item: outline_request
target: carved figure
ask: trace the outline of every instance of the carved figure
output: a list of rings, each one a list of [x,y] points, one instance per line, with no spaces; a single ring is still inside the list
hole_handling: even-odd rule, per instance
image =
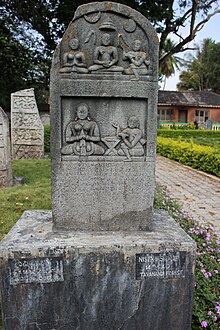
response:
[[[123,72],[124,68],[120,66],[115,65],[118,61],[118,52],[116,47],[110,45],[111,41],[111,38],[110,34],[106,33],[102,35],[102,45],[95,48],[94,57],[94,62],[95,64],[89,67],[89,71],[96,71],[102,69],[104,69],[108,71],[119,72]]]
[[[141,129],[138,127],[140,127],[140,123],[137,117],[136,116],[132,116],[128,118],[128,122],[127,123],[128,127],[124,129],[120,129],[120,125],[117,123],[112,123],[113,127],[115,127],[117,131],[116,130],[116,134],[121,140],[120,147],[118,150],[118,155],[123,156],[123,155],[127,156],[125,161],[132,161],[131,156],[143,156],[144,154],[144,150],[143,146],[146,142],[146,141],[143,137],[143,133]]]
[[[72,155],[70,154],[82,156],[97,155],[103,155],[105,151],[103,147],[98,144],[101,140],[99,128],[96,122],[90,119],[89,114],[89,109],[88,104],[82,103],[77,106],[77,115],[74,121],[70,121],[66,128],[65,133],[65,140],[67,144],[62,149],[62,154],[67,155]]]
[[[86,63],[85,56],[83,52],[78,50],[79,46],[79,40],[76,38],[70,40],[69,45],[71,49],[71,50],[65,53],[64,52],[63,61],[63,68],[60,69],[60,72],[63,73],[75,72],[78,73],[88,73],[88,69],[86,67]]]
[[[142,45],[140,40],[135,40],[133,44],[133,50],[128,52],[124,51],[123,54],[123,60],[129,60],[130,64],[128,68],[124,70],[125,73],[130,75],[133,74],[135,75],[137,79],[139,79],[139,75],[144,75],[148,73],[148,67],[150,63],[150,62],[146,53],[141,50]]]

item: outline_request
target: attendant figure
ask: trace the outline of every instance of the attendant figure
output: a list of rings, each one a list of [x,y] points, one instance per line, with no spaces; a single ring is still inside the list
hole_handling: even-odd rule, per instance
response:
[[[135,75],[137,79],[139,79],[139,75],[146,75],[148,72],[148,67],[150,63],[146,53],[141,50],[142,45],[140,40],[135,40],[133,46],[133,50],[128,52],[124,51],[123,54],[123,60],[129,60],[130,62],[129,67],[123,71],[125,72],[125,73],[130,75],[134,74]]]
[[[124,68],[120,66],[115,65],[118,61],[118,52],[116,47],[110,45],[111,41],[111,36],[106,33],[102,35],[102,42],[101,46],[96,47],[94,54],[94,62],[95,64],[89,67],[89,71],[95,71],[103,69],[108,71],[117,72],[123,72]]]
[[[62,154],[67,155],[71,155],[71,154],[80,156],[99,155],[103,155],[105,151],[103,147],[98,144],[101,140],[99,128],[96,122],[90,119],[89,114],[89,108],[87,104],[82,103],[77,106],[77,116],[74,121],[71,121],[67,126],[65,132],[65,140],[67,144],[62,148]]]
[[[79,40],[76,38],[72,39],[71,39],[69,43],[71,50],[65,53],[64,52],[63,61],[63,68],[60,69],[60,72],[63,73],[68,73],[72,72],[81,73],[88,73],[88,69],[86,67],[86,63],[85,56],[83,52],[78,50],[79,46]]]
[[[128,124],[127,122],[128,127],[124,129],[120,129],[120,127],[118,123],[112,123],[113,127],[115,127],[117,131],[116,135],[121,138],[121,142],[120,147],[118,150],[118,155],[123,156],[123,155],[127,156],[125,161],[131,161],[131,156],[144,156],[144,150],[143,146],[146,142],[146,141],[143,137],[143,133],[141,129],[140,128],[140,123],[136,116],[130,116],[128,120]]]

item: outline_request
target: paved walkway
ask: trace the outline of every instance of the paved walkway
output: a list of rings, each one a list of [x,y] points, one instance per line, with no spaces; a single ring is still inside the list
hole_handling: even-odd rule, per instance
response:
[[[167,191],[173,195],[176,199],[181,201],[185,210],[188,210],[190,215],[202,222],[209,222],[213,224],[215,228],[215,232],[220,236],[220,178],[195,170],[187,166],[182,165],[177,162],[168,159],[158,155],[156,165],[156,181],[163,186],[167,188]]]

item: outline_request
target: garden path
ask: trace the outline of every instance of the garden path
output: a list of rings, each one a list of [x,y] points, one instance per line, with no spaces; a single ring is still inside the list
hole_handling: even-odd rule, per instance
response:
[[[190,215],[201,222],[212,223],[218,236],[220,237],[220,178],[207,174],[164,157],[157,155],[156,168],[156,182],[165,187],[168,192],[173,195],[173,197],[181,202],[185,210],[188,210]]]

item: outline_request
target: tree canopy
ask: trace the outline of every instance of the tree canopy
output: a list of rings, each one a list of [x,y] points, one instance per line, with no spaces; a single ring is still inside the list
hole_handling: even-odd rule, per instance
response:
[[[220,43],[216,43],[216,42],[209,38],[208,39],[204,39],[202,43],[198,48],[195,55],[191,55],[185,65],[186,69],[180,75],[180,81],[177,85],[178,90],[201,90],[199,91],[207,90],[211,90],[215,92],[220,93]]]
[[[11,59],[10,55],[5,49],[7,43],[13,42],[16,47],[21,47],[16,51],[8,48],[12,53],[12,57],[16,57],[18,62],[16,67],[18,74],[13,71],[14,74],[20,77],[21,81],[15,80],[16,83],[11,83],[14,77],[10,69],[5,70],[5,74],[7,78],[7,90],[12,92],[20,88],[25,81],[27,85],[30,79],[45,89],[48,82],[51,57],[56,45],[59,41],[72,18],[76,9],[79,5],[91,2],[91,0],[84,1],[80,0],[73,1],[67,0],[0,0],[0,18],[4,25],[4,30],[1,29],[3,39],[8,40],[1,45],[1,59],[4,63],[8,62],[8,67]],[[219,0],[159,0],[151,1],[145,0],[141,1],[133,0],[117,0],[117,2],[125,4],[139,11],[150,20],[158,33],[160,38],[160,67],[165,67],[174,54],[185,51],[189,42],[195,38],[196,34],[211,17],[220,11],[217,7]],[[166,45],[172,34],[178,36],[179,42],[174,44],[166,51]],[[183,26],[187,27],[187,32],[183,35]],[[21,68],[17,67],[21,64]]]

